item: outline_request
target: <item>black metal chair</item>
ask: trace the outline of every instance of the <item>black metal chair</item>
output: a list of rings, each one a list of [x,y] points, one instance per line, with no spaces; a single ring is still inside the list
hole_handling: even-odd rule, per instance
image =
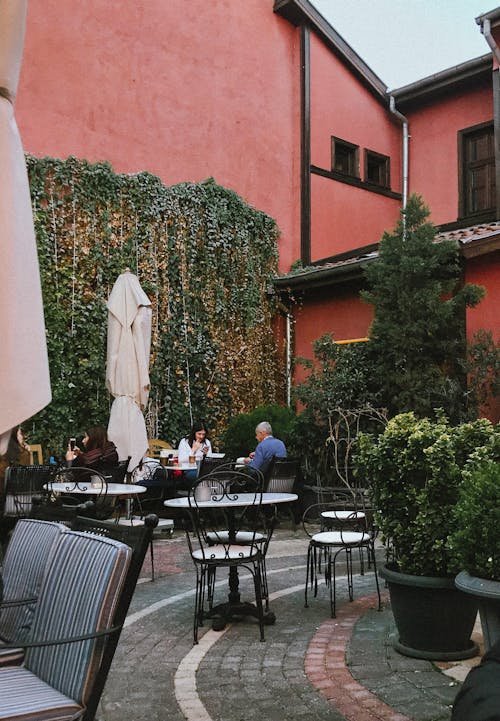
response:
[[[262,568],[263,546],[260,521],[261,521],[262,481],[229,468],[215,471],[195,483],[188,496],[191,527],[186,529],[188,544],[196,570],[196,588],[193,631],[194,643],[198,643],[198,628],[203,625],[204,616],[222,616],[223,623],[232,616],[252,615],[259,620],[260,640],[264,641],[264,618],[262,590]],[[215,573],[218,568],[229,568],[231,590],[228,602],[213,606]],[[238,570],[241,566],[250,571],[254,581],[255,605],[241,603],[238,588]],[[238,505],[244,497],[245,503]],[[205,600],[209,606],[206,610]]]
[[[0,519],[0,544],[5,545],[11,532],[19,518],[25,518],[30,516],[32,496],[45,494],[44,486],[52,479],[55,472],[55,467],[50,465],[30,465],[26,466],[9,466],[5,473],[5,486],[2,501],[2,513]]]
[[[232,459],[224,457],[222,458],[205,455],[201,461],[198,474],[197,479],[198,480],[206,476],[220,468],[231,466],[233,462]]]
[[[83,466],[74,466],[67,468],[60,468],[48,483],[49,501],[61,505],[69,506],[81,504],[90,499],[93,503],[91,513],[96,518],[104,520],[112,516],[116,508],[117,497],[108,495],[108,482],[107,478],[94,469]]]
[[[135,495],[131,500],[126,517],[118,519],[118,524],[125,526],[142,526],[148,513],[164,511],[163,501],[169,498],[175,497],[175,485],[164,466],[155,460],[141,462],[132,472],[130,478],[131,483],[143,486],[147,489],[145,493]],[[174,529],[174,523],[172,519],[159,518],[157,525],[158,530],[167,531],[171,537]],[[153,536],[150,545],[150,554],[152,574],[151,580],[155,581],[154,551]]]
[[[341,553],[345,553],[349,600],[353,601],[353,569],[352,550],[359,550],[360,555],[361,573],[364,573],[364,567],[362,553],[366,552],[373,567],[380,608],[381,602],[374,547],[375,537],[374,529],[368,527],[365,513],[357,510],[354,499],[349,510],[343,501],[337,506],[334,502],[314,504],[307,509],[303,516],[303,527],[310,540],[308,548],[305,590],[305,607],[308,608],[308,589],[312,590],[315,598],[318,591],[318,577],[323,571],[326,584],[329,589],[331,617],[336,617],[336,560]]]

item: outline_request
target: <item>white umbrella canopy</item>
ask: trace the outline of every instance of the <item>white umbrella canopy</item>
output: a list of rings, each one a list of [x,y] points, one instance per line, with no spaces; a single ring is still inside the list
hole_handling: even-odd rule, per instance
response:
[[[21,64],[26,14],[26,0],[0,0],[0,265],[0,324],[2,339],[0,354],[0,453],[5,453],[11,429],[36,413],[51,401],[51,391],[40,279],[28,179],[22,146],[14,116],[13,101],[16,95]]]
[[[148,452],[148,439],[143,412],[148,400],[150,384],[149,375],[149,365],[152,309],[150,300],[144,292],[137,277],[127,269],[116,280],[108,300],[108,324],[106,386],[115,398],[111,410],[108,428],[108,436],[116,445],[120,461],[130,457],[129,470],[133,469]]]

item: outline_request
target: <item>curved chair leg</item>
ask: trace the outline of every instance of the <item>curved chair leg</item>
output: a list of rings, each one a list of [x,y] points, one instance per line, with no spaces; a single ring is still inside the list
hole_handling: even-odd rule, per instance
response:
[[[256,605],[258,613],[258,618],[260,630],[260,641],[262,642],[265,640],[264,635],[264,615],[262,599],[262,590],[260,570],[260,562],[257,562],[254,566],[253,573]]]

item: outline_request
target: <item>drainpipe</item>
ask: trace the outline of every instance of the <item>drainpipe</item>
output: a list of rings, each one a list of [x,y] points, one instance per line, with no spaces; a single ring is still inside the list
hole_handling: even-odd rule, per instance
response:
[[[396,109],[394,96],[393,98],[392,94],[389,98],[389,103],[390,111],[401,124],[403,131],[403,147],[402,170],[402,201],[403,211],[406,207],[408,194],[408,147],[409,143],[408,122],[407,118],[398,111]]]
[[[492,77],[493,92],[494,124],[494,141],[495,163],[496,189],[496,204],[497,218],[500,212],[500,72],[498,68],[500,67],[500,50],[491,32],[491,23],[489,18],[478,17],[475,22],[480,26],[480,30],[492,52],[494,59]]]
[[[491,32],[491,25],[490,20],[486,18],[484,19],[478,18],[476,21],[480,24],[480,28],[481,32],[484,36],[487,43],[492,51],[495,58],[498,64],[500,65],[500,50]]]
[[[290,407],[291,403],[292,370],[292,352],[291,348],[292,336],[292,330],[293,316],[289,308],[279,301],[278,306],[281,311],[284,315],[286,320],[286,398],[287,406]]]

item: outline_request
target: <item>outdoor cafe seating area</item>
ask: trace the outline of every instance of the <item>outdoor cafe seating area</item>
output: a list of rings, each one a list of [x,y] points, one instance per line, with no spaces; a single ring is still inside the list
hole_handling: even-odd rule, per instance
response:
[[[164,446],[155,445],[156,458],[148,458],[131,472],[123,472],[122,482],[86,467],[39,465],[10,467],[7,472],[0,521],[5,549],[2,566],[3,594],[0,616],[0,719],[44,719],[50,710],[53,719],[93,719],[131,599],[149,548],[154,581],[153,539],[159,522],[170,516],[170,530],[185,536],[194,569],[193,642],[197,644],[199,631],[208,621],[214,630],[222,630],[230,621],[251,617],[257,625],[258,638],[265,642],[265,626],[275,623],[266,560],[276,524],[296,521],[298,461],[276,458],[267,473],[246,474],[242,465],[219,454],[200,461],[197,481],[186,490],[177,488],[173,472],[181,473],[180,464],[169,465]],[[365,561],[375,571],[372,529],[368,528],[369,514],[358,507],[359,500],[339,493],[328,505],[327,515],[306,513],[309,550],[305,583],[305,605],[311,592],[318,596],[318,579],[322,574],[335,599],[335,557],[343,550],[348,571],[349,597],[353,599],[353,550],[358,550],[363,574]],[[249,571],[253,580],[253,597],[243,598],[238,584],[241,570]],[[325,606],[325,615],[335,615],[335,602]],[[226,576],[227,590],[217,591]],[[48,675],[43,670],[48,664],[52,670]]]

